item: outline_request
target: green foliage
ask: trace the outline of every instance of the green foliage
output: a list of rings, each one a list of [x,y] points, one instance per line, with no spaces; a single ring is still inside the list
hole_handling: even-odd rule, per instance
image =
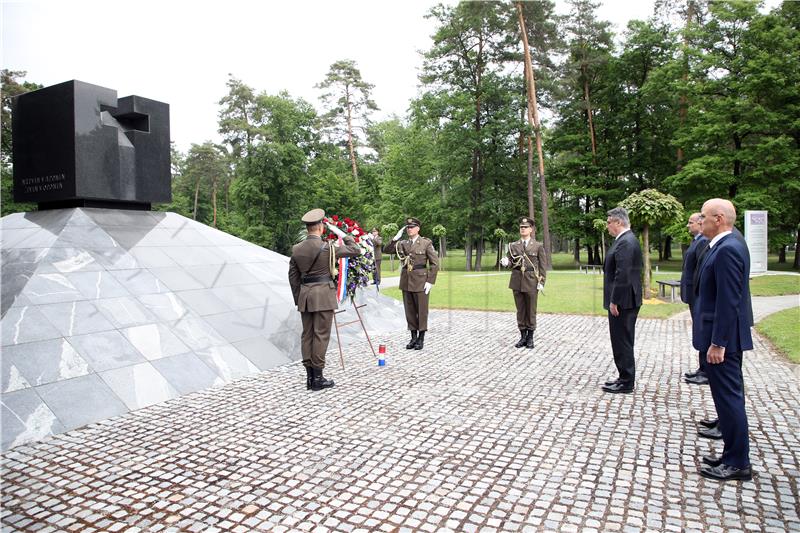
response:
[[[642,225],[667,224],[682,220],[684,215],[682,205],[671,195],[662,193],[654,189],[647,189],[638,193],[634,193],[620,203],[620,206],[626,208],[633,224]]]
[[[440,224],[438,224],[432,228],[432,232],[434,236],[438,237],[442,237],[447,235],[447,231],[445,227]]]

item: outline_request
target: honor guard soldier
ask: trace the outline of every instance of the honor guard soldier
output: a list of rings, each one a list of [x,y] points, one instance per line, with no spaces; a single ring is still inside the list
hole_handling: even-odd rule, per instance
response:
[[[411,341],[406,345],[406,349],[423,350],[428,316],[429,294],[435,282],[438,270],[439,259],[431,240],[419,235],[420,221],[410,216],[406,221],[406,225],[400,229],[391,241],[383,247],[383,253],[396,253],[401,264],[401,270],[399,287],[402,292],[406,318],[408,327],[411,332]],[[407,233],[408,239],[400,241],[404,229]]]
[[[341,257],[352,257],[360,255],[361,249],[355,242],[352,236],[344,234],[339,228],[328,224],[329,230],[343,238],[343,245],[335,246],[333,241],[323,242],[325,212],[321,209],[312,209],[301,218],[307,229],[307,239],[293,247],[288,275],[295,303],[301,315],[302,322],[301,353],[307,375],[306,388],[315,391],[335,386],[333,380],[324,379],[323,372],[334,312],[338,307],[334,278],[337,274],[335,261]]]
[[[510,266],[512,270],[509,287],[513,292],[517,313],[517,322],[521,337],[514,347],[519,348],[525,347],[530,349],[534,347],[534,332],[536,328],[536,319],[538,292],[543,291],[546,278],[546,258],[543,244],[532,239],[533,221],[530,217],[520,217],[519,222],[520,239],[508,245],[507,255],[501,259],[501,265],[505,267]]]

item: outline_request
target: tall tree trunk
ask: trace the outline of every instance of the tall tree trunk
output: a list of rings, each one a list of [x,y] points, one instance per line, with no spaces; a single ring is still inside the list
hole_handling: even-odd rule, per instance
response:
[[[651,266],[649,248],[649,224],[644,224],[642,233],[643,241],[644,272],[643,291],[643,298],[648,299],[650,298],[651,277]]]
[[[472,236],[471,231],[467,230],[465,238],[465,247],[466,271],[472,271]]]
[[[694,0],[688,0],[687,5],[686,21],[683,36],[683,45],[682,45],[684,60],[684,69],[682,75],[682,79],[685,84],[688,80],[688,68],[689,70],[687,55],[688,48],[690,44],[689,39],[689,29],[695,14],[695,9]],[[679,129],[685,124],[688,112],[688,99],[684,91],[679,96]],[[676,153],[676,168],[679,173],[683,169],[684,152],[682,147],[678,145]]]
[[[578,264],[580,263],[580,239],[576,236],[575,240],[573,252],[573,255],[575,263]]]
[[[528,100],[528,115],[529,123],[535,133],[538,162],[539,183],[542,219],[543,243],[545,250],[548,270],[552,268],[551,260],[552,248],[549,228],[548,205],[548,198],[544,168],[542,139],[536,94],[535,78],[527,35],[527,31],[521,2],[516,2],[523,42],[525,69]],[[528,143],[528,188],[530,216],[534,221],[532,172],[531,141],[529,136]]]
[[[346,107],[347,109],[347,130],[349,154],[351,162],[353,178],[356,184],[356,189],[358,186],[358,173],[354,147],[352,127],[351,106],[349,100]]]
[[[668,235],[665,237],[664,252],[664,259],[669,261],[672,257],[671,247],[672,245],[672,236]]]
[[[795,247],[795,251],[793,264],[793,268],[796,269],[800,268],[800,229],[797,233],[797,235]],[[800,225],[797,226],[800,228]]]
[[[596,140],[592,114],[592,107],[590,101],[589,81],[586,71],[586,66],[582,64],[581,69],[583,75],[584,85],[584,96],[589,130],[591,143],[593,164],[597,164],[596,155],[597,157]]]
[[[197,178],[196,183],[194,197],[193,215],[192,216],[193,220],[197,220],[198,199],[199,197],[200,180],[198,179]]]
[[[587,264],[595,264],[593,250],[591,244],[587,243],[586,242],[587,256]]]
[[[781,245],[779,252],[778,262],[779,264],[786,263],[786,247],[785,245]]]
[[[475,271],[479,272],[482,271],[482,261],[484,244],[483,235],[482,229],[476,244],[476,254]]]
[[[216,201],[217,195],[217,182],[215,179],[212,184],[212,197],[213,219],[213,227],[216,228],[217,226],[217,205]]]

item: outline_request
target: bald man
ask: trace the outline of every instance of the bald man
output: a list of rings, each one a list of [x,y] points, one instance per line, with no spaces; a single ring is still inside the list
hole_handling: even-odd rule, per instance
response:
[[[742,362],[743,351],[753,349],[747,303],[749,299],[749,255],[744,245],[731,234],[737,212],[729,200],[715,198],[704,203],[700,216],[703,235],[709,239],[709,249],[700,269],[697,297],[694,304],[693,331],[693,344],[696,349],[707,354],[706,372],[718,418],[718,427],[724,443],[723,453],[718,457],[705,456],[699,473],[704,477],[720,481],[752,479],[752,471],[749,459],[749,445],[748,424],[745,408]]]

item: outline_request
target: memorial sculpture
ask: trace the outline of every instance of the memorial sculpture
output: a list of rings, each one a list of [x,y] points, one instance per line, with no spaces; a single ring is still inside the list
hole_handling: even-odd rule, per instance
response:
[[[15,200],[38,203],[39,211],[13,214],[0,219],[2,357],[0,367],[3,450],[178,397],[300,359],[300,323],[286,275],[289,258],[180,215],[149,210],[153,203],[170,201],[169,124],[168,105],[136,96],[116,99],[115,91],[73,80],[19,96],[14,106],[13,125]],[[402,322],[401,303],[366,290],[361,297],[370,301],[369,332],[395,331]],[[364,338],[358,327],[343,332],[343,342]],[[293,371],[302,374],[299,364]]]

